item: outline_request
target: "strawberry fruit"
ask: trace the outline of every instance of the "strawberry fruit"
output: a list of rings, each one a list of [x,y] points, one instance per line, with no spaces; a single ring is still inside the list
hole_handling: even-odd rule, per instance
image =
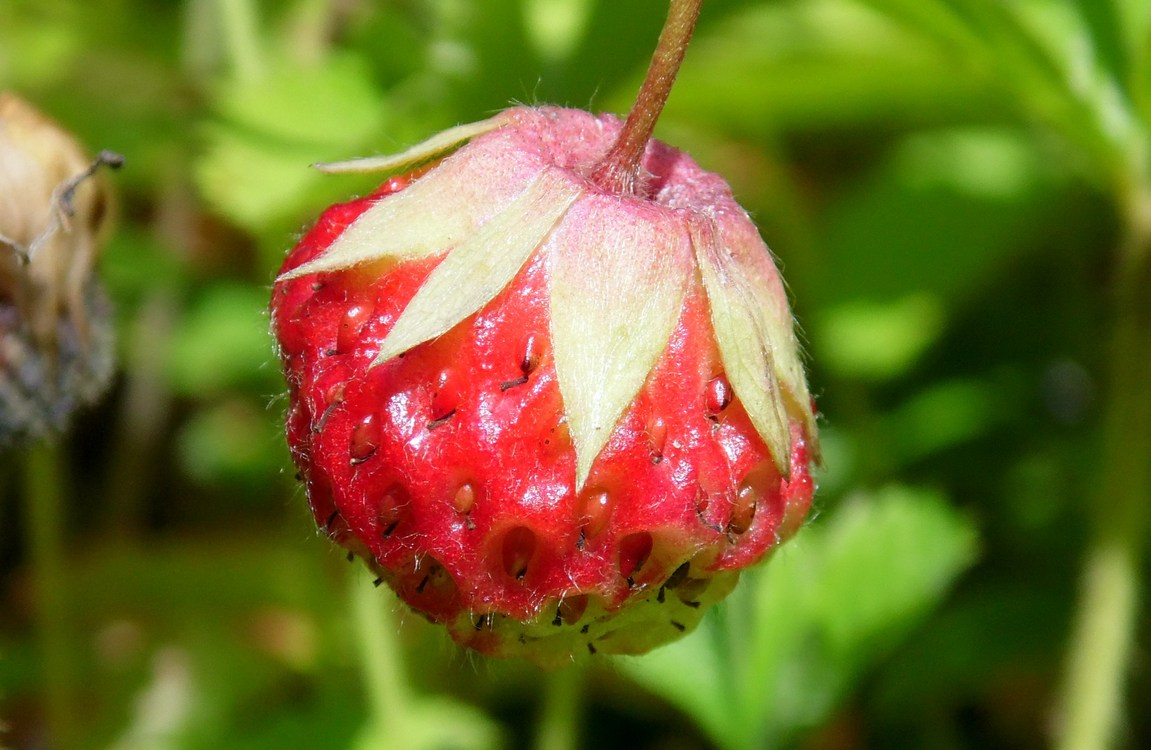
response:
[[[374,195],[330,207],[288,256],[273,292],[272,323],[290,390],[287,438],[319,526],[334,540],[363,559],[414,609],[446,627],[456,641],[488,655],[523,655],[547,666],[587,653],[640,653],[691,631],[707,608],[730,592],[740,573],[797,529],[811,502],[810,464],[817,458],[816,427],[786,297],[768,250],[724,182],[672,147],[650,140],[642,159],[645,178],[634,191],[603,187],[592,175],[622,128],[617,118],[557,108],[516,108],[484,122],[452,129],[396,157],[349,162],[332,168],[392,170],[431,161],[432,167],[387,180]]]

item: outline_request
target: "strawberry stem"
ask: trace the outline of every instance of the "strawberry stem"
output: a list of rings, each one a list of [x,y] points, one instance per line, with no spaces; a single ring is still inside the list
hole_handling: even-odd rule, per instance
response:
[[[668,16],[661,33],[644,81],[617,141],[593,172],[592,179],[599,187],[613,194],[638,195],[642,187],[641,164],[645,150],[674,83],[696,24],[702,0],[671,0]]]

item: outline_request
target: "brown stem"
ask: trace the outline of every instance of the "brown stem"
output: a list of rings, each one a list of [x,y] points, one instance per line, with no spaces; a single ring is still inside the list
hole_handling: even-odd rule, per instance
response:
[[[695,27],[702,0],[671,0],[668,14],[645,78],[617,141],[592,174],[592,180],[605,191],[615,194],[637,195],[641,184],[641,163],[647,145],[673,85]]]

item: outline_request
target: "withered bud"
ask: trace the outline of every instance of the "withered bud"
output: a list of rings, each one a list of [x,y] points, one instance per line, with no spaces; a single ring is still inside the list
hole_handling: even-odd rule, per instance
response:
[[[102,166],[119,167],[121,157],[107,151],[92,160],[71,135],[14,94],[0,91],[0,446],[61,430],[77,407],[93,401],[105,391],[112,374],[112,330],[107,301],[94,270],[109,211],[110,198],[108,187],[96,172]]]

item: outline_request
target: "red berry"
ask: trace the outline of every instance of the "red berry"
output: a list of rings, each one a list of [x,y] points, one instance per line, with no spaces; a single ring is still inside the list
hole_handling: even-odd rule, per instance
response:
[[[582,653],[640,653],[692,629],[706,608],[730,592],[739,574],[795,529],[812,500],[809,467],[817,452],[815,426],[783,288],[765,245],[723,181],[665,144],[651,142],[643,165],[650,175],[641,196],[613,195],[594,185],[589,176],[620,130],[616,118],[560,109],[515,109],[457,134],[472,141],[425,173],[391,180],[370,197],[331,207],[288,257],[274,292],[271,314],[291,392],[287,437],[318,522],[333,539],[366,559],[410,606],[447,627],[456,641],[490,655],[523,655],[548,665]],[[382,167],[430,157],[457,143],[440,136]]]

